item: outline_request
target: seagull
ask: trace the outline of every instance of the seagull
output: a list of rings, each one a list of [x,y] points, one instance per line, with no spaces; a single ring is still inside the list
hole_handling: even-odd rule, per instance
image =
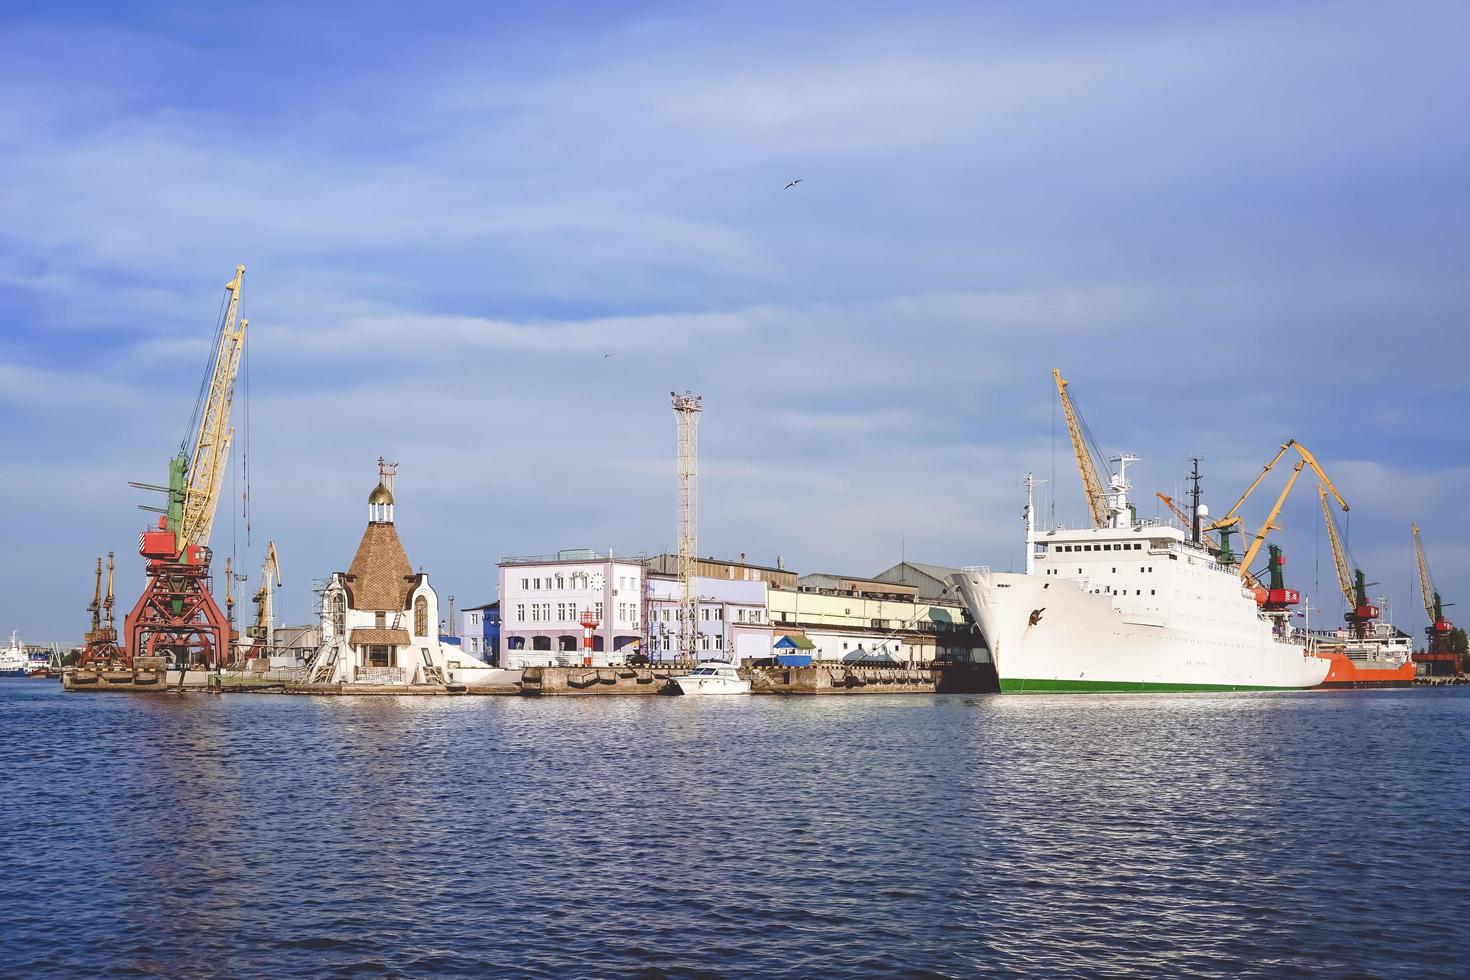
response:
[[[802,179],[796,179],[785,185],[785,189],[789,189],[802,182]]]
[[[603,355],[603,359],[607,359],[615,356],[615,352],[613,353],[606,353]]]

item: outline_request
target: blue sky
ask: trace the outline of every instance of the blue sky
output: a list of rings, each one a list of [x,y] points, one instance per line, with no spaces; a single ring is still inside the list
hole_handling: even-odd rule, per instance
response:
[[[70,642],[83,630],[94,556],[119,552],[121,605],[141,587],[135,481],[158,482],[190,415],[221,288],[237,261],[247,264],[251,534],[233,501],[222,504],[212,545],[254,573],[268,537],[281,550],[288,620],[311,615],[310,583],[351,560],[380,454],[401,462],[398,520],[411,560],[460,601],[490,599],[498,557],[576,547],[658,552],[674,540],[673,388],[704,393],[700,549],[812,570],[873,574],[900,556],[949,564],[1020,562],[1019,481],[1028,469],[1054,480],[1057,518],[1078,523],[1085,514],[1048,371],[1061,367],[1104,447],[1143,454],[1134,479],[1142,514],[1202,455],[1214,507],[1224,509],[1285,437],[1312,447],[1352,504],[1351,549],[1407,627],[1420,632],[1408,522],[1419,521],[1446,597],[1468,596],[1465,329],[1470,308],[1470,134],[1464,125],[1470,9],[1461,4],[412,4],[259,4],[60,4],[0,10],[0,499],[14,529],[0,573],[0,628]],[[1303,483],[1281,522],[1293,582],[1338,614],[1311,485]],[[1273,482],[1247,515],[1254,527],[1280,483]]]

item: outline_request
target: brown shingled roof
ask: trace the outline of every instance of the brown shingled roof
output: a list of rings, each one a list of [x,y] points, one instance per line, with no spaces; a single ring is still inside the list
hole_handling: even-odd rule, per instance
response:
[[[367,610],[398,610],[404,608],[415,577],[393,524],[388,523],[368,523],[348,571],[353,580],[351,587],[355,608]]]
[[[350,631],[349,645],[388,645],[399,646],[408,645],[411,641],[407,629],[395,629],[357,628]]]

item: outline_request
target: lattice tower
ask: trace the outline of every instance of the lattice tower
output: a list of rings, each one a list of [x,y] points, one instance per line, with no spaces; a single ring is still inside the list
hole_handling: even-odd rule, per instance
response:
[[[692,660],[697,658],[697,630],[695,599],[693,588],[697,550],[697,467],[698,425],[702,410],[702,396],[687,392],[681,395],[671,392],[672,404],[676,417],[677,429],[678,475],[679,480],[677,502],[678,574],[680,593],[679,618],[679,640],[681,657]]]

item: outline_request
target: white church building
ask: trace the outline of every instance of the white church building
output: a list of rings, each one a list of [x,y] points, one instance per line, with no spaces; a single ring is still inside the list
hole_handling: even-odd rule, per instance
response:
[[[379,481],[368,497],[368,522],[348,570],[333,573],[324,591],[321,618],[322,645],[308,667],[309,683],[335,684],[411,685],[455,683],[463,669],[486,668],[485,664],[439,641],[439,599],[425,572],[414,573],[394,525],[394,488],[397,464],[379,460]]]

